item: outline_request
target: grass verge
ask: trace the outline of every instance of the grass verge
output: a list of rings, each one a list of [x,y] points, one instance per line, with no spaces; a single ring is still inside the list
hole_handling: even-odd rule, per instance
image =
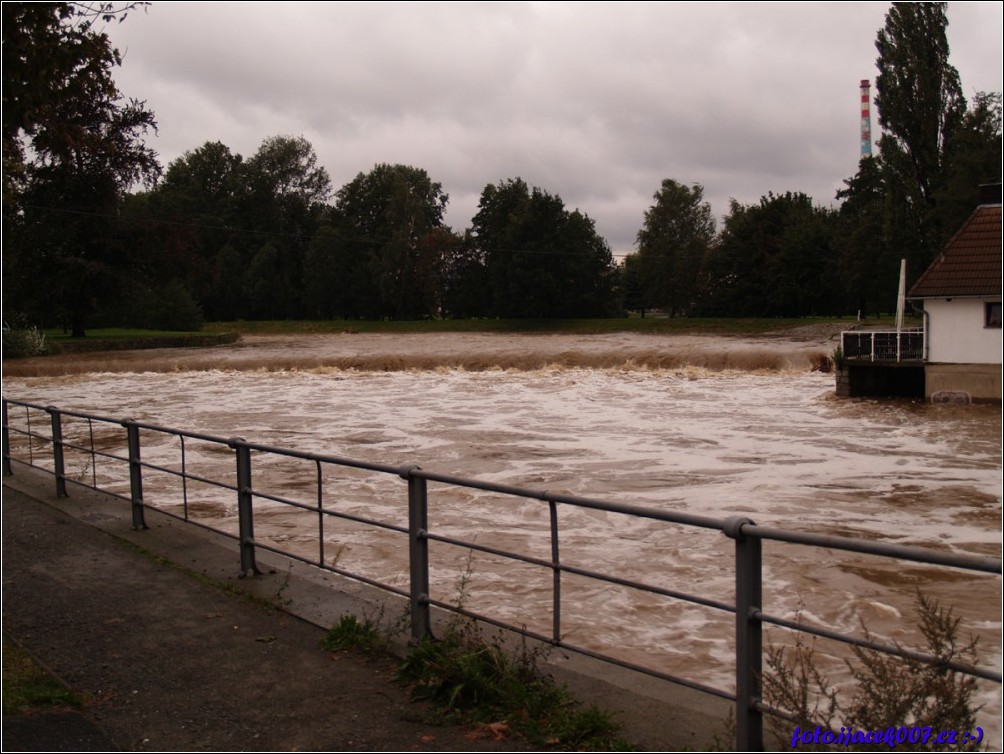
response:
[[[82,705],[81,699],[43,668],[25,651],[5,633],[2,640],[2,707],[4,715],[17,715],[41,709],[61,707],[71,707],[78,710]]]

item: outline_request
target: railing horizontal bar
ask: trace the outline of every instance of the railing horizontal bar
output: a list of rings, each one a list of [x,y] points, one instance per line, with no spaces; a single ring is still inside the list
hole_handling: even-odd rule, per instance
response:
[[[560,503],[634,516],[719,530],[724,529],[724,521],[690,514],[655,510],[597,500],[472,480],[410,467],[390,466],[319,454],[290,451],[259,443],[248,443],[248,448],[301,459],[405,476],[409,474],[438,482],[515,496]],[[744,534],[780,541],[894,557],[920,562],[1001,574],[1001,561],[984,557],[944,553],[937,551],[892,544],[856,540],[844,537],[790,531],[754,525],[744,525]],[[182,431],[145,423],[136,423],[140,428],[227,444],[227,438]],[[108,418],[82,412],[60,411],[65,415],[109,422],[114,421]],[[8,403],[46,411],[46,406],[8,399]]]
[[[391,531],[407,534],[409,529],[403,526],[336,511],[322,507],[320,511],[323,515],[365,524]],[[252,494],[256,497],[292,506],[315,514],[319,511],[316,503],[307,504],[256,490],[252,490]]]
[[[561,648],[615,665],[619,667],[678,684],[716,697],[731,701],[735,701],[734,695],[722,690],[670,674],[664,673],[632,663],[608,656],[561,640],[558,644]]]
[[[448,544],[488,554],[495,555],[509,559],[549,569],[554,567],[551,561],[535,557],[500,549],[470,541],[442,535],[438,535],[431,532],[426,532],[426,538],[430,541]]]
[[[252,489],[251,492],[254,497],[275,502],[315,513],[317,512],[317,506],[316,502],[309,504],[287,498],[269,493],[264,492],[257,489]]]
[[[432,481],[468,488],[478,489],[512,496],[566,504],[586,508],[633,516],[718,530],[724,530],[724,520],[680,512],[671,512],[569,495],[529,489],[494,483],[475,480],[418,469],[413,469],[412,475]]]
[[[684,601],[735,614],[735,606],[727,603],[686,594],[656,586],[591,571],[573,566],[561,565],[560,569],[565,572],[592,578],[598,580]]]
[[[1001,561],[993,558],[961,554],[946,553],[931,549],[865,540],[857,540],[840,536],[791,531],[755,525],[747,524],[742,527],[742,533],[747,536],[752,536],[776,541],[857,552],[930,564],[942,565],[995,574],[1001,574]]]
[[[348,458],[282,448],[254,442],[243,443],[251,450],[292,458],[346,467],[392,474],[398,476],[406,476],[412,466],[394,466],[357,460]]]
[[[202,476],[164,467],[141,460],[140,465],[144,468],[149,468],[167,474],[180,477],[187,480],[200,482],[209,485],[232,491],[237,491],[238,487],[236,485]]]
[[[331,517],[368,525],[398,533],[408,534],[407,527],[338,511],[323,507],[320,511],[323,515]],[[318,510],[316,504],[310,505],[293,501],[289,501],[264,493],[253,491],[255,496],[291,505],[316,514]]]
[[[51,435],[44,435],[28,429],[23,429],[12,425],[8,426],[8,431],[23,436],[38,439],[43,439],[51,442]]]
[[[150,423],[135,421],[134,423],[139,429],[184,437],[190,439],[194,439],[222,445],[228,446],[232,438],[225,438],[225,437],[166,427]],[[103,418],[107,421],[107,417]]]
[[[105,451],[93,450],[88,446],[78,445],[64,440],[62,443],[63,449],[76,450],[91,455],[125,463],[129,461],[128,457],[116,455]]]
[[[324,508],[321,512],[325,515],[359,523],[367,524],[379,528],[397,533],[408,534],[409,532],[408,527],[381,521],[370,519],[352,514],[336,512]]]
[[[511,559],[549,569],[556,569],[562,572],[581,576],[608,583],[696,604],[734,614],[735,606],[722,602],[708,599],[628,579],[620,578],[599,572],[564,564],[555,565],[549,560],[534,557],[499,549],[473,542],[428,532],[426,536],[429,540],[448,544]]]
[[[898,657],[910,659],[992,681],[1002,682],[1002,674],[991,671],[985,671],[965,663],[945,662],[932,655],[896,646],[845,635],[828,629],[788,620],[758,612],[757,617],[761,622],[779,626],[799,632],[805,633]]]
[[[339,567],[320,563],[315,559],[299,555],[267,544],[261,541],[256,541],[254,546],[283,556],[339,575],[397,595],[406,598],[410,597],[408,591],[393,586],[352,572]]]

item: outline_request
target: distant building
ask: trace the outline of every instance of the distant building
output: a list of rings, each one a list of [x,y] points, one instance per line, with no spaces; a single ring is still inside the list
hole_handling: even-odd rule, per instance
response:
[[[910,290],[906,298],[922,303],[924,314],[925,345],[924,364],[924,392],[929,401],[951,396],[966,400],[1001,401],[1002,388],[1002,225],[1001,184],[984,187],[983,203],[976,209]]]

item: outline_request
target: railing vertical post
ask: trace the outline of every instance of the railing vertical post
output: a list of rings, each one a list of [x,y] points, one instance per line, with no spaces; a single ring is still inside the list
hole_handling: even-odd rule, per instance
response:
[[[323,481],[321,461],[315,460],[316,471],[317,475],[317,502],[318,524],[318,538],[319,542],[318,565],[323,568],[325,565],[325,550],[324,546],[325,536],[324,530],[323,491]]]
[[[139,428],[133,419],[127,418],[120,422],[127,430],[127,443],[129,464],[132,519],[132,526],[134,530],[146,529],[143,494],[141,456]]]
[[[762,625],[759,619],[762,599],[762,582],[761,539],[743,535],[743,525],[754,525],[750,518],[732,517],[725,522],[724,533],[735,540],[736,600],[736,751],[763,751],[763,715],[759,707],[761,700],[762,654]]]
[[[67,497],[64,455],[61,424],[61,415],[58,409],[49,405],[46,409],[51,418],[51,436],[53,451],[54,472],[56,487],[56,493],[58,497]]]
[[[401,473],[408,483],[409,543],[411,637],[413,641],[419,642],[432,634],[429,595],[430,588],[429,581],[428,514],[427,480],[414,474],[421,467],[413,466]]]
[[[552,638],[556,643],[561,637],[561,580],[560,557],[558,526],[557,505],[554,501],[548,501],[550,510],[551,546],[552,576],[552,588],[553,592],[552,603]]]
[[[8,476],[12,475],[12,471],[10,451],[9,426],[8,417],[8,404],[6,399],[2,399],[2,461],[3,475]]]
[[[240,562],[240,570],[239,577],[244,578],[250,571],[256,575],[261,573],[256,564],[255,553],[253,511],[253,496],[250,449],[245,440],[238,437],[230,440],[230,446],[235,450],[237,483]]]

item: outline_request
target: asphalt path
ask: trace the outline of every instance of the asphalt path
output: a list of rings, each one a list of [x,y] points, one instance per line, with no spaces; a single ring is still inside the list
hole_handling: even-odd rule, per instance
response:
[[[394,662],[320,648],[324,630],[292,615],[219,588],[104,531],[5,485],[3,491],[3,631],[83,699],[83,710],[57,710],[3,718],[3,751],[187,751],[208,750],[421,751],[526,750],[529,746],[475,729],[429,724],[428,708],[412,702],[407,690],[394,681]]]

